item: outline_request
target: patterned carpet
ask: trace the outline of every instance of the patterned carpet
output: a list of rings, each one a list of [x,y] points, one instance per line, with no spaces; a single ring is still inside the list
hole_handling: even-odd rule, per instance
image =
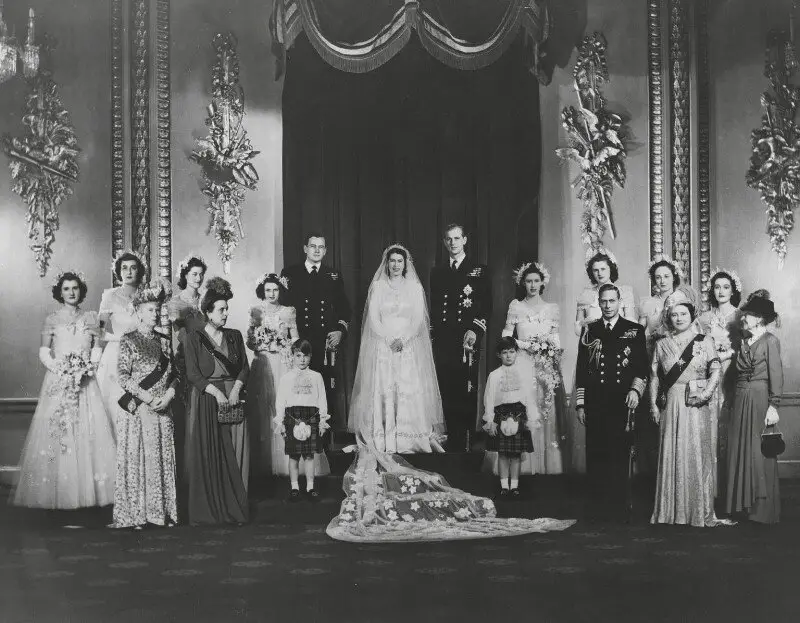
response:
[[[285,503],[282,487],[264,489],[254,506],[255,520],[245,527],[154,529],[136,533],[103,528],[110,519],[109,509],[69,512],[38,512],[5,505],[8,490],[0,490],[0,598],[2,622],[95,622],[352,621],[357,622],[527,620],[538,622],[607,621],[621,622],[668,621],[798,621],[797,563],[800,558],[800,482],[783,482],[784,522],[773,528],[750,525],[704,529],[648,526],[643,509],[630,525],[581,521],[566,532],[491,540],[429,544],[355,545],[332,541],[323,532],[328,521],[339,509],[336,482],[327,482],[327,493],[320,503]],[[525,481],[526,499],[498,505],[502,515],[582,517],[580,483],[563,477],[534,477]]]

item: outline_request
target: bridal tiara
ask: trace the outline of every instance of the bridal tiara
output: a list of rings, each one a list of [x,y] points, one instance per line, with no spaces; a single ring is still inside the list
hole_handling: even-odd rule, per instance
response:
[[[523,264],[518,268],[512,272],[513,278],[516,285],[520,285],[522,275],[526,270],[532,266],[534,266],[539,273],[541,273],[543,286],[547,286],[550,280],[550,274],[546,267],[542,263],[536,262],[532,263],[528,262]]]

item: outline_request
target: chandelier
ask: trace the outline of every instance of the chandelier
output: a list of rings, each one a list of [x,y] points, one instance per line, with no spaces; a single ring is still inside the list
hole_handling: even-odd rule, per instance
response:
[[[27,29],[27,34],[24,45],[17,45],[13,30],[10,34],[7,26],[3,18],[3,5],[0,0],[0,83],[7,81],[17,73],[17,59],[20,58],[22,62],[23,73],[26,78],[31,78],[36,75],[39,65],[39,46],[34,45],[34,35],[35,31],[34,20],[34,10],[30,8]]]

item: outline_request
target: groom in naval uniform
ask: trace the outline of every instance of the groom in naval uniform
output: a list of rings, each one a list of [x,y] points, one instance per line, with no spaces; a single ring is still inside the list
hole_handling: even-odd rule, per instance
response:
[[[470,434],[476,429],[478,400],[477,389],[481,340],[486,331],[487,321],[492,309],[491,286],[486,265],[474,263],[463,250],[468,240],[463,227],[459,223],[446,226],[443,242],[449,256],[442,263],[432,268],[430,275],[430,294],[433,349],[447,432],[447,450],[459,452],[470,451]]]
[[[633,417],[644,391],[649,370],[643,326],[619,316],[620,291],[614,284],[604,284],[599,291],[599,305],[603,316],[587,326],[580,338],[576,374],[576,404],[578,420],[586,427],[586,458],[587,478],[594,507],[591,511],[596,517],[624,518],[630,465],[630,451],[633,438]]]
[[[306,256],[304,263],[287,267],[282,270],[281,277],[286,279],[285,287],[288,291],[288,304],[296,309],[299,338],[308,340],[312,346],[312,356],[310,368],[321,373],[325,382],[327,401],[330,415],[346,418],[346,414],[335,414],[336,399],[336,370],[344,352],[340,345],[348,331],[351,311],[340,273],[321,263],[327,251],[325,236],[313,233],[306,237],[306,243],[303,248]]]

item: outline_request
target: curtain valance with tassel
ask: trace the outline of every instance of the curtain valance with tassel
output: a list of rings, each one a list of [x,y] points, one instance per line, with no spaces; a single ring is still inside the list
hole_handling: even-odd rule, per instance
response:
[[[386,63],[404,47],[415,31],[425,49],[442,63],[458,69],[473,70],[485,67],[498,59],[520,32],[524,32],[528,69],[545,85],[548,79],[541,67],[542,47],[548,36],[550,25],[546,0],[368,0],[275,0],[270,25],[277,62],[276,79],[284,72],[286,52],[300,33],[304,32],[320,56],[334,68],[353,73],[368,72]]]

